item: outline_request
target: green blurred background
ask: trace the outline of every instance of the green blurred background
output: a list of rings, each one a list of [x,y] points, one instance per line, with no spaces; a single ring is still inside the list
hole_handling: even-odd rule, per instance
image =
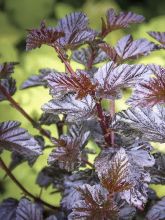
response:
[[[125,33],[131,33],[136,38],[144,37],[150,39],[146,32],[149,31],[165,31],[165,1],[161,0],[103,0],[47,0],[0,0],[0,63],[7,61],[17,61],[21,64],[16,67],[14,77],[17,81],[17,89],[21,84],[29,75],[38,73],[38,69],[43,68],[54,68],[60,70],[64,70],[63,66],[59,61],[53,49],[45,46],[40,49],[28,52],[25,51],[25,47],[26,29],[38,27],[43,18],[50,25],[55,26],[58,20],[68,13],[75,11],[83,11],[89,16],[91,26],[96,29],[100,28],[101,22],[100,18],[104,16],[107,9],[111,7],[118,10],[131,11],[142,14],[146,17],[146,22],[142,24],[134,26],[126,30],[120,30],[113,33],[107,37],[108,42],[115,44]],[[17,92],[14,97],[20,104],[37,121],[41,112],[40,108],[43,103],[47,102],[50,98],[48,92],[49,91],[39,87],[37,89],[33,88]],[[31,169],[25,163],[15,169],[14,173],[23,184],[26,187],[33,193],[37,195],[40,191],[39,187],[35,184],[36,176],[39,170],[47,164],[46,160],[49,152],[47,150],[44,155],[40,157],[38,162]],[[22,126],[27,129],[33,134],[38,134],[31,126],[16,110],[12,109],[7,102],[0,102],[0,121],[11,120],[17,120],[22,122]],[[0,192],[0,200],[1,200],[7,197],[15,197],[19,198],[21,194],[20,190],[7,178],[3,179],[5,173],[0,169],[0,190],[4,187],[5,191]],[[165,51],[158,51],[153,53],[149,56],[138,60],[137,63],[156,63],[161,65],[165,65]],[[48,190],[43,192],[42,198],[54,204],[58,204],[60,196],[49,195],[52,189],[48,187]],[[159,196],[165,195],[165,187],[159,186],[152,186],[156,189]],[[127,108],[123,100],[117,101],[117,111]],[[10,153],[4,151],[3,157],[7,164],[9,164]],[[155,148],[165,152],[165,146],[159,144],[155,144]],[[56,135],[56,128],[50,127],[51,131]],[[72,63],[75,69],[77,64]],[[90,147],[94,147],[94,145],[90,143]]]

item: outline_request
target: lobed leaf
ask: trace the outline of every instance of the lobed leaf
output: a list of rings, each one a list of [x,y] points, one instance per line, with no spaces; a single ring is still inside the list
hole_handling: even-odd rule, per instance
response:
[[[135,85],[139,80],[143,78],[150,73],[146,66],[142,65],[132,65],[124,64],[117,66],[116,66],[114,62],[108,62],[108,63],[99,68],[99,70],[95,73],[94,78],[98,85],[97,91],[99,96],[106,98],[113,99],[119,97],[122,88],[131,87]]]
[[[38,86],[42,86],[46,87],[47,85],[45,80],[44,80],[47,75],[53,71],[56,71],[52,69],[48,69],[48,68],[46,69],[41,69],[39,70],[39,74],[37,75],[32,75],[24,82],[23,83],[21,86],[21,89],[24,89]]]
[[[50,27],[46,27],[46,25],[44,21],[42,21],[39,29],[34,29],[28,30],[28,33],[26,41],[26,50],[31,50],[37,48],[39,48],[44,44],[54,47],[56,44],[58,39],[64,36],[65,35],[63,31],[59,31],[55,28]]]
[[[16,219],[16,209],[18,205],[18,201],[17,200],[12,198],[7,198],[9,199],[5,199],[0,205],[0,219],[3,220],[12,220]]]
[[[161,43],[163,48],[165,48],[165,32],[159,32],[152,31],[148,32],[149,35],[155,39],[160,43]]]
[[[11,96],[15,94],[16,90],[16,81],[12,78],[11,77],[6,79],[1,79],[0,81],[0,85],[4,87],[7,93],[11,95]],[[4,96],[1,92],[0,90],[0,101],[6,100],[6,96]]]
[[[57,97],[59,93],[60,94],[65,94],[71,92],[76,93],[76,99],[82,99],[88,95],[88,94],[92,94],[96,92],[95,91],[96,85],[92,83],[92,82],[89,77],[85,72],[81,73],[77,72],[77,74],[73,75],[62,74],[58,73],[52,73],[48,75],[45,79],[47,80],[48,84],[51,89],[51,93],[56,95]]]
[[[80,45],[87,42],[93,41],[97,35],[97,32],[93,30],[88,28],[88,19],[86,15],[84,13],[80,12],[74,12],[66,16],[60,20],[57,26],[57,30],[60,32],[64,32],[65,34],[66,35],[58,40],[58,41],[60,45],[66,49],[72,49],[79,45]]]
[[[16,212],[16,220],[43,220],[43,213],[42,215],[43,210],[42,208],[39,204],[35,204],[31,203],[28,199],[24,198],[22,199],[21,199],[18,205]]]
[[[85,132],[80,131],[76,136],[68,135],[62,135],[57,146],[51,153],[49,156],[48,161],[48,163],[52,165],[57,162],[60,168],[69,171],[75,170],[77,167],[81,165],[81,160],[83,156],[83,148],[87,141],[89,136],[89,132]]]
[[[130,35],[126,35],[128,36],[125,36],[117,42],[116,46],[114,47],[112,47],[105,43],[104,44],[100,44],[101,49],[106,52],[106,53],[112,61],[119,63],[126,61],[128,59],[136,59],[140,57],[140,56],[144,56],[148,55],[151,51],[158,49],[157,45],[156,45],[152,42],[151,42],[144,38],[136,40],[133,40],[133,37]]]
[[[2,64],[0,64],[0,79],[6,78],[10,76],[14,71],[15,65],[19,64],[17,63],[19,62],[6,62]]]
[[[116,118],[113,123],[114,123],[113,126],[116,130],[120,129],[121,131],[127,129],[127,125],[129,126],[128,128],[137,131],[136,134],[138,131],[140,136],[143,140],[150,141],[164,143],[165,141],[165,119],[164,114],[165,116],[165,111],[163,107],[159,106],[155,106],[154,112],[152,109],[148,108],[128,108],[128,109],[118,113],[116,116]]]
[[[165,68],[162,67],[157,65],[149,65],[149,67],[154,75],[147,79],[143,81],[136,85],[134,92],[132,96],[128,101],[128,105],[129,104],[132,106],[138,106],[147,107],[145,106],[151,107],[157,104],[164,104],[165,102]]]
[[[38,143],[25,129],[21,128],[20,127],[20,123],[16,121],[8,121],[0,123],[0,142],[1,148],[14,152],[18,153],[24,157],[25,158],[31,160],[29,159],[39,156],[41,153],[42,155],[42,148]]]
[[[58,100],[53,99],[53,100],[42,106],[42,110],[48,113],[51,113],[56,115],[59,114],[67,114],[67,116],[66,120],[70,122],[73,122],[83,120],[87,120],[92,117],[95,116],[95,103],[93,99],[90,95],[87,96],[81,100],[77,100],[76,97],[70,94],[68,95],[63,97],[62,99]]]
[[[165,217],[165,197],[163,198],[154,205],[153,205],[149,211],[148,212],[146,216],[146,220],[163,220]]]
[[[103,219],[112,220],[116,220],[118,217],[118,209],[114,201],[108,198],[108,192],[103,188],[99,185],[95,185],[91,186],[87,184],[82,185],[82,186],[77,188],[77,189],[80,194],[80,199],[75,203],[73,207],[73,211],[69,216],[69,220],[79,220],[77,219],[91,220],[95,219],[96,220],[105,220]]]

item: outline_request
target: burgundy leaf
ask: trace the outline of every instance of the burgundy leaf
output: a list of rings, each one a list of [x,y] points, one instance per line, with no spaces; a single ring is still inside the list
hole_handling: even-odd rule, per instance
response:
[[[92,118],[96,115],[95,108],[95,102],[91,96],[89,95],[84,98],[81,100],[77,100],[76,97],[70,94],[71,95],[66,95],[66,96],[59,100],[58,99],[56,100],[54,99],[49,102],[42,107],[42,108],[45,112],[55,114],[55,115],[60,114],[67,114],[67,116],[66,120],[72,122],[86,120]]]
[[[81,99],[88,95],[88,94],[92,94],[96,92],[95,91],[96,85],[93,84],[87,74],[80,72],[82,73],[77,72],[77,74],[73,75],[62,74],[58,73],[53,73],[48,75],[45,79],[47,80],[48,84],[51,89],[51,93],[56,95],[59,93],[60,93],[64,94],[68,92],[72,92],[76,93],[76,97],[77,99]]]
[[[106,98],[113,99],[119,97],[121,89],[124,88],[130,87],[136,84],[140,79],[144,78],[144,76],[149,74],[149,72],[146,66],[142,65],[133,65],[123,64],[118,66],[113,62],[108,62],[108,63],[99,68],[99,70],[95,73],[94,78],[98,84],[97,91],[99,96]]]
[[[146,220],[161,220],[165,219],[165,197],[163,197],[163,198],[154,205],[153,205],[149,211],[148,212],[146,216]]]
[[[17,152],[23,156],[28,159],[36,157],[42,154],[42,149],[41,147],[38,143],[25,129],[21,128],[20,127],[20,123],[16,121],[8,121],[0,123],[0,146],[3,148],[12,152]]]
[[[120,12],[118,15],[112,8],[108,10],[106,16],[106,24],[103,20],[102,31],[102,35],[104,36],[108,33],[114,30],[121,29],[121,28],[125,28],[129,27],[130,24],[139,23],[143,22],[144,21],[144,17],[135,13],[131,12]]]
[[[81,132],[77,135],[76,133],[76,136],[66,135],[62,135],[57,146],[51,153],[49,156],[48,161],[48,163],[53,165],[53,164],[57,162],[58,163],[60,168],[62,169],[66,169],[67,171],[71,171],[76,169],[77,167],[81,165],[81,160],[83,156],[83,147],[86,143],[89,136],[89,132],[85,132],[79,131]]]
[[[149,65],[149,67],[154,75],[151,75],[151,77],[143,81],[136,85],[134,92],[132,96],[128,101],[128,105],[129,104],[133,106],[139,106],[137,105],[144,107],[146,106],[151,107],[157,104],[164,104],[165,102],[165,68],[162,67],[157,65]]]
[[[31,50],[37,48],[39,48],[44,44],[54,47],[56,43],[58,38],[64,37],[64,35],[65,35],[63,31],[59,31],[54,28],[50,27],[46,27],[46,26],[45,22],[41,22],[40,28],[38,29],[34,29],[28,30],[28,33],[26,43],[26,50]]]
[[[0,85],[4,87],[7,93],[11,95],[11,96],[15,94],[16,90],[16,81],[12,78],[11,77],[6,79],[1,79],[0,81]],[[4,96],[0,91],[0,101],[6,100],[6,96]]]
[[[105,51],[109,57],[109,58],[115,62],[120,63],[128,59],[135,59],[141,56],[145,56],[149,54],[152,51],[158,48],[153,42],[150,42],[146,39],[140,39],[133,41],[133,39],[131,35],[126,35],[128,36],[125,36],[117,42],[117,43],[115,47],[112,47],[108,45],[105,43],[100,45],[100,46],[104,52]]]
[[[17,63],[19,62],[6,62],[2,64],[0,64],[0,80],[2,78],[6,78],[10,76],[14,71],[15,65],[19,64]]]
[[[3,220],[12,220],[16,219],[16,210],[18,205],[18,201],[17,200],[12,198],[7,198],[9,199],[5,199],[1,204],[0,202],[0,219]]]
[[[58,31],[66,33],[65,34],[65,36],[63,38],[59,39],[59,44],[65,48],[68,49],[68,48],[72,49],[77,46],[81,44],[86,42],[93,41],[96,36],[97,36],[97,32],[93,30],[88,28],[88,19],[86,15],[84,13],[80,12],[75,12],[65,16],[64,18],[60,20],[58,25],[57,28]]]
[[[108,192],[103,188],[99,185],[89,186],[91,185],[85,184],[80,187],[77,188],[78,192],[80,193],[80,197],[78,201],[77,200],[73,207],[73,211],[69,216],[69,220],[77,220],[81,219],[86,220],[105,220],[103,219],[110,220],[114,220],[118,219],[118,209],[114,201],[109,198],[108,197]]]
[[[149,35],[155,39],[160,43],[161,43],[163,48],[165,48],[165,32],[156,32],[152,31],[147,33],[149,34]]]

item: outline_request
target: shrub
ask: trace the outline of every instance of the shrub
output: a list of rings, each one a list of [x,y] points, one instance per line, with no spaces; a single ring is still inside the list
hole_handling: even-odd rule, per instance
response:
[[[16,91],[16,83],[12,76],[16,62],[4,63],[0,65],[0,101],[8,100],[12,107],[19,111],[41,134],[33,137],[25,129],[20,127],[21,122],[15,121],[0,122],[0,151],[7,150],[12,152],[11,164],[8,168],[1,156],[0,165],[7,175],[20,189],[25,196],[19,201],[13,198],[9,198],[3,201],[0,206],[0,220],[44,220],[68,219],[93,220],[119,220],[143,219],[154,220],[165,219],[165,198],[159,199],[154,191],[149,188],[149,184],[165,184],[165,156],[159,152],[154,152],[150,142],[165,143],[165,110],[163,106],[165,102],[165,68],[155,64],[131,64],[133,60],[149,54],[153,51],[165,48],[165,33],[155,32],[149,32],[149,35],[157,40],[159,44],[151,42],[146,39],[133,40],[132,36],[128,35],[119,40],[115,46],[109,45],[104,38],[113,31],[128,27],[132,24],[144,22],[143,16],[130,12],[117,14],[113,9],[109,9],[106,14],[106,18],[102,20],[101,30],[98,32],[88,27],[88,19],[84,13],[72,13],[61,19],[56,27],[47,27],[44,21],[39,28],[28,30],[26,45],[27,50],[38,48],[45,44],[54,48],[59,58],[66,68],[64,73],[54,69],[42,69],[38,75],[33,75],[23,83],[21,89],[27,89],[31,87],[43,86],[49,89],[52,99],[42,106],[43,113],[37,122],[12,98]],[[48,158],[48,166],[43,168],[36,178],[37,184],[42,188],[46,188],[51,185],[55,188],[55,192],[61,192],[61,201],[58,207],[46,202],[39,196],[34,195],[19,182],[12,172],[15,167],[26,161],[32,166],[47,147],[53,148]],[[132,89],[132,94],[127,101],[128,109],[115,113],[115,100],[122,98],[128,88]],[[88,158],[92,150],[87,147],[90,139],[99,147],[100,151],[93,164]],[[59,138],[57,138],[42,126],[56,124]],[[70,63],[71,59],[85,67],[74,70]],[[46,137],[52,144],[48,147],[44,141]],[[103,103],[105,99],[110,109],[105,109]]]

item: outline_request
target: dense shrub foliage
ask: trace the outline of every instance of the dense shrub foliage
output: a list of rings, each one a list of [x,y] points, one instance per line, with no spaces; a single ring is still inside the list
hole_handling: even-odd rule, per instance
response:
[[[0,123],[0,152],[7,150],[11,152],[11,164],[7,167],[2,157],[0,159],[0,167],[5,171],[7,176],[18,186],[24,195],[19,201],[13,198],[6,199],[0,205],[0,220],[63,220],[67,219],[72,220],[129,220],[134,219],[161,220],[165,219],[165,198],[159,199],[154,191],[149,188],[149,184],[165,184],[165,156],[159,152],[154,152],[151,142],[165,143],[165,109],[163,105],[165,101],[165,68],[155,64],[134,64],[134,60],[147,55],[156,50],[165,49],[165,33],[152,31],[147,33],[158,42],[151,42],[144,38],[135,40],[131,35],[124,36],[115,46],[109,45],[105,40],[107,35],[116,30],[123,28],[127,28],[132,24],[144,22],[143,16],[130,12],[124,12],[116,13],[113,9],[109,9],[102,21],[102,25],[99,32],[92,29],[88,26],[88,18],[83,12],[72,13],[61,19],[56,27],[47,27],[44,20],[38,29],[29,29],[25,46],[27,50],[39,48],[44,44],[54,48],[65,68],[65,73],[54,69],[41,69],[38,75],[33,75],[22,84],[21,89],[40,86],[48,88],[52,99],[42,106],[43,113],[37,122],[12,98],[16,91],[16,82],[12,77],[16,63],[12,62],[0,64],[0,101],[7,100],[16,109],[39,131],[40,135],[32,137],[28,131],[21,127],[21,123],[17,121],[6,121]],[[43,168],[36,178],[36,182],[42,189],[52,185],[56,192],[61,192],[61,201],[58,207],[44,201],[40,195],[34,195],[19,182],[12,172],[14,168],[27,161],[31,168],[46,148],[53,148],[48,158],[48,166]],[[115,113],[115,100],[122,98],[128,89],[133,92],[127,101],[129,109]],[[94,153],[87,147],[90,139],[101,149],[92,164],[88,156]],[[56,125],[59,137],[55,138],[43,125]],[[85,67],[75,70],[71,65],[71,59]],[[104,109],[103,101],[108,103],[110,109]],[[47,145],[46,139],[50,141],[51,145]]]

